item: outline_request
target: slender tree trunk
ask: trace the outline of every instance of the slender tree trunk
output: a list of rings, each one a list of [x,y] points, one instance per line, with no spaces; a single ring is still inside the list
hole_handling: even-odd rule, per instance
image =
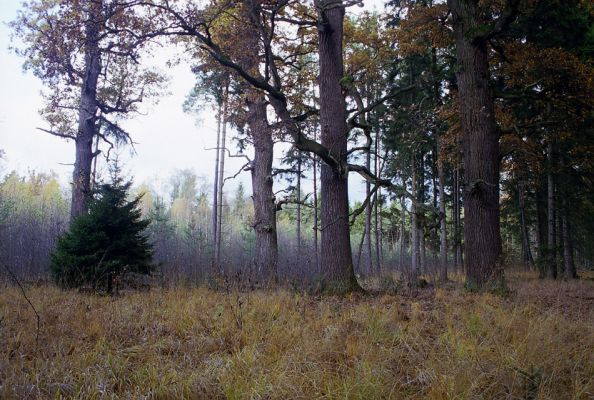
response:
[[[220,161],[218,182],[219,180],[218,195],[218,218],[216,250],[216,257],[221,276],[224,274],[224,269],[221,260],[222,227],[223,215],[223,198],[224,176],[225,155],[226,145],[227,112],[228,88],[229,83],[227,82],[226,88],[224,89],[221,122],[222,129],[221,130],[221,143],[219,157]]]
[[[401,203],[401,222],[400,245],[400,252],[399,263],[401,271],[404,271],[404,267],[405,247],[405,239],[406,235],[405,228],[406,208],[405,199],[403,195],[400,199]],[[406,186],[405,182],[403,180],[403,185]]]
[[[563,202],[563,243],[565,274],[566,279],[571,280],[577,278],[576,267],[575,268],[573,245],[569,215],[568,199],[567,201],[566,197]]]
[[[380,216],[380,202],[381,190],[379,187],[375,194],[374,211],[374,223],[375,243],[376,265],[376,272],[378,275],[381,274],[381,249],[382,241],[381,237]],[[381,174],[379,166],[379,161],[378,157],[380,149],[379,134],[376,134],[375,146],[374,169],[374,174],[379,177]],[[371,253],[370,255],[370,261],[371,259]]]
[[[318,176],[317,178],[318,165],[317,156],[314,155],[312,159],[313,169],[313,184],[314,220],[313,228],[314,230],[314,246],[315,262],[316,274],[320,274],[321,272],[320,264],[319,247],[318,226],[319,228],[318,202]]]
[[[418,221],[416,201],[418,201],[417,178],[417,174],[416,161],[413,156],[412,169],[412,186],[411,191],[413,195],[413,200],[411,204],[411,270],[412,274],[411,279],[412,284],[416,284],[420,273],[419,268],[419,244]]]
[[[526,222],[525,209],[525,199],[524,186],[521,180],[518,183],[518,198],[519,204],[522,235],[523,260],[527,268],[532,268],[534,265],[534,261],[531,250],[527,224]]]
[[[345,165],[347,156],[346,106],[340,82],[344,75],[343,62],[343,23],[345,11],[341,0],[319,0],[321,14],[318,28],[319,50],[319,78],[321,133],[321,142],[333,155],[341,165]],[[323,163],[321,171],[321,221],[322,225],[321,242],[321,262],[323,269],[323,278],[334,290],[347,291],[358,287],[353,267],[349,230],[348,177],[348,171],[335,171],[329,166]]]
[[[472,37],[472,33],[481,29],[485,24],[480,12],[477,0],[448,0],[448,4],[453,17],[458,65],[457,74],[461,124],[463,135],[464,167],[464,245],[467,286],[479,290],[503,282],[504,276],[500,258],[502,250],[500,229],[499,184],[500,155],[499,148],[499,133],[496,126],[493,99],[489,84],[489,70],[487,40]]]
[[[425,227],[425,217],[424,213],[420,213],[417,207],[417,228],[419,236],[419,271],[422,273],[426,273],[427,264],[426,263]],[[420,204],[424,204],[425,200],[425,155],[421,153],[420,159],[418,183],[418,188],[417,190],[418,194],[416,198]]]
[[[372,205],[373,201],[370,199],[366,206],[365,215],[365,223],[363,236],[365,239],[366,246],[367,264],[367,274],[373,274],[373,264],[371,232],[372,216],[372,212],[373,210]],[[366,155],[366,168],[371,171],[371,147]],[[371,191],[371,185],[370,181],[366,181],[366,198],[369,199]]]
[[[555,229],[555,209],[554,194],[553,163],[553,148],[552,143],[549,143],[547,147],[547,158],[548,162],[547,181],[547,252],[548,256],[547,265],[547,277],[551,279],[556,279],[557,275],[556,256]]]
[[[438,154],[437,167],[438,171],[439,191],[440,234],[440,281],[448,281],[448,268],[447,245],[446,213],[445,181],[445,175],[443,161]]]
[[[539,272],[539,277],[542,279],[546,277],[546,272],[548,261],[547,241],[548,235],[547,229],[548,225],[547,218],[547,200],[546,189],[542,183],[536,192],[537,235],[537,246],[538,252],[537,265]]]
[[[88,213],[88,201],[91,195],[90,187],[92,163],[97,154],[93,152],[92,147],[97,128],[97,121],[98,105],[97,94],[98,80],[101,69],[101,56],[99,44],[102,16],[102,0],[87,3],[88,9],[88,15],[85,22],[85,32],[84,57],[85,67],[81,87],[77,134],[75,141],[76,153],[73,173],[72,194],[70,217],[71,222],[79,216]]]
[[[218,109],[216,118],[217,122],[216,150],[215,169],[214,182],[212,216],[212,244],[213,258],[212,262],[214,271],[219,271],[218,237],[218,207],[219,185],[219,176],[221,140],[221,131],[222,109],[222,103],[218,103]]]
[[[297,193],[296,223],[297,223],[296,231],[297,249],[297,253],[298,265],[301,265],[301,253],[302,243],[301,230],[302,218],[301,195],[301,186],[302,164],[302,155],[300,151],[298,151],[298,160],[297,165],[298,169],[297,178],[297,185],[296,189]]]

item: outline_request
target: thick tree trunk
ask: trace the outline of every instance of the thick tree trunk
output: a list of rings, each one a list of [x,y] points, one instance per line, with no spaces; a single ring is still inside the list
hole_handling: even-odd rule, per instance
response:
[[[480,12],[477,0],[447,0],[453,16],[458,65],[457,78],[459,97],[461,128],[463,133],[464,169],[464,243],[466,274],[466,283],[469,288],[481,290],[489,286],[500,284],[504,279],[500,256],[502,251],[500,228],[499,185],[500,156],[499,147],[499,133],[496,126],[494,111],[493,97],[489,87],[489,70],[487,40],[472,37],[473,32],[479,31],[485,24]]]
[[[248,124],[254,145],[254,159],[251,166],[254,212],[254,228],[256,236],[255,245],[255,264],[257,275],[260,279],[271,281],[276,279],[276,272],[278,255],[277,244],[276,213],[276,206],[273,191],[272,165],[273,159],[273,145],[272,132],[267,120],[265,98],[258,94],[253,94],[248,102]]]
[[[462,251],[462,245],[461,241],[462,237],[461,232],[461,221],[460,186],[460,171],[457,166],[454,173],[454,179],[453,200],[454,204],[453,209],[454,214],[453,217],[454,226],[453,230],[454,242],[454,257],[455,259],[454,264],[457,271],[461,270],[463,266]]]
[[[318,31],[319,47],[319,82],[320,100],[321,142],[342,165],[346,165],[347,151],[347,134],[345,102],[340,82],[343,77],[343,23],[345,11],[341,1],[331,0],[320,0],[321,14]],[[347,291],[358,287],[353,268],[349,230],[348,177],[348,171],[333,170],[330,166],[323,164],[321,170],[321,249],[322,279],[332,290]]]
[[[100,27],[102,19],[102,1],[88,2],[88,15],[85,24],[85,68],[81,88],[77,135],[75,141],[76,151],[73,175],[70,217],[71,222],[77,217],[88,212],[88,201],[91,195],[90,180],[93,159],[96,155],[92,147],[97,128],[97,113],[98,109],[97,92],[98,80],[101,69],[101,55],[99,47]]]
[[[273,180],[272,169],[274,144],[272,134],[272,130],[268,123],[267,114],[267,104],[264,94],[246,85],[245,91],[248,111],[247,122],[254,147],[254,158],[251,164],[252,188],[252,196],[254,208],[255,254],[254,263],[256,276],[263,281],[271,282],[276,280],[278,255],[276,213],[276,201],[273,191]],[[246,70],[258,74],[261,65],[259,35],[258,28],[254,25],[247,25],[246,50],[241,66]],[[254,9],[260,7],[254,3],[246,2],[246,20],[255,24]]]

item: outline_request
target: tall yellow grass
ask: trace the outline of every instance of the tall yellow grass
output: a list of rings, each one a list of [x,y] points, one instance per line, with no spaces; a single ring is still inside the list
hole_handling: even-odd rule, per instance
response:
[[[222,293],[200,288],[130,293],[116,299],[61,291],[51,286],[30,288],[28,294],[40,313],[42,321],[38,350],[35,344],[35,317],[17,289],[0,288],[0,399],[52,398],[209,399],[381,399],[594,399],[594,282],[546,282],[516,277],[511,286],[515,292],[508,299],[486,294],[470,294],[455,288],[420,291],[416,294],[337,297],[319,297],[286,291],[239,293]]]

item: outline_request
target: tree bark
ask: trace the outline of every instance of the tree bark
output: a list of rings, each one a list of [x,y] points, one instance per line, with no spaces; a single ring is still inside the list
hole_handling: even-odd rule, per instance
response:
[[[547,277],[551,279],[556,279],[557,277],[556,252],[555,229],[555,218],[554,183],[552,167],[553,169],[553,147],[551,142],[547,146],[547,159],[548,163],[547,178]]]
[[[318,196],[318,161],[316,155],[312,155],[313,175],[313,197],[314,207],[313,211],[314,215],[313,227],[314,233],[314,244],[315,262],[316,274],[320,275],[321,271],[320,265],[319,244],[319,219]]]
[[[370,199],[366,206],[365,215],[365,223],[363,236],[366,244],[367,258],[367,274],[371,275],[373,271],[372,242],[371,237],[372,211],[374,202]],[[366,168],[371,171],[371,147],[366,155]],[[366,181],[366,198],[369,199],[371,192],[371,183],[368,181]]]
[[[346,165],[347,153],[347,133],[345,100],[340,82],[344,75],[343,58],[343,26],[345,11],[341,0],[321,0],[317,3],[320,9],[320,19],[318,27],[319,53],[319,83],[320,99],[321,143],[331,152],[332,156],[339,161],[339,165]],[[328,165],[324,163],[321,169],[321,249],[322,279],[331,290],[347,291],[359,288],[354,274],[349,230],[348,171],[339,169],[335,171]]]
[[[460,196],[460,171],[458,166],[454,173],[454,184],[453,197],[454,205],[453,210],[454,214],[453,218],[454,226],[454,255],[455,259],[454,264],[457,271],[459,271],[463,266],[462,254],[461,231],[461,218],[460,211],[461,213]]]
[[[216,118],[217,122],[216,151],[215,167],[212,214],[212,236],[213,266],[213,270],[219,272],[218,245],[218,207],[219,185],[219,168],[220,164],[221,132],[222,104],[218,103],[218,110]]]
[[[523,263],[524,261],[526,268],[532,268],[534,265],[534,261],[531,250],[527,223],[526,222],[525,203],[525,199],[524,186],[522,181],[518,181],[518,197],[520,213],[520,218],[522,234]]]
[[[405,239],[406,235],[405,228],[406,208],[405,199],[403,195],[400,199],[401,205],[401,221],[400,244],[400,252],[399,263],[401,271],[404,271],[404,267],[405,249],[406,251],[405,244]],[[406,186],[404,180],[402,185]]]
[[[413,200],[411,203],[411,283],[416,285],[420,273],[419,268],[419,245],[418,222],[417,209],[416,204],[418,199],[417,180],[417,174],[416,161],[413,156],[412,169],[412,184],[411,191],[413,195]]]
[[[565,274],[566,279],[571,280],[577,278],[577,274],[574,260],[573,247],[569,214],[569,203],[568,199],[564,196],[562,214],[563,222],[563,254]]]
[[[478,291],[503,282],[504,276],[500,258],[502,250],[500,227],[499,186],[500,155],[499,146],[499,134],[495,120],[493,98],[489,85],[489,70],[487,40],[479,37],[473,37],[473,31],[479,31],[486,23],[481,15],[477,0],[448,0],[448,4],[453,17],[458,69],[456,74],[459,98],[461,127],[463,132],[464,188],[464,244],[466,275],[466,286]]]
[[[445,175],[443,161],[438,154],[437,166],[438,172],[439,192],[440,234],[440,280],[444,282],[448,280],[448,269],[447,246],[446,212],[445,183]]]
[[[273,145],[272,132],[267,120],[265,99],[261,94],[253,93],[248,101],[248,124],[254,145],[254,159],[251,165],[254,210],[255,250],[255,265],[258,278],[271,282],[276,279],[278,252],[277,247],[276,206],[273,191],[272,165],[273,159]]]
[[[219,151],[219,157],[220,161],[219,170],[219,175],[218,179],[219,183],[218,192],[217,196],[218,210],[217,233],[216,250],[216,258],[218,263],[218,267],[221,275],[224,275],[224,268],[221,259],[222,228],[223,214],[223,198],[224,176],[225,155],[226,145],[227,112],[229,82],[227,82],[224,91],[222,101],[222,110],[221,123],[222,127],[221,132],[221,145]]]
[[[301,233],[302,223],[302,218],[301,195],[301,186],[302,164],[302,155],[301,151],[298,151],[297,172],[297,184],[296,188],[297,194],[296,220],[297,227],[296,228],[297,252],[297,257],[298,265],[301,265],[301,259],[302,237]]]
[[[71,207],[70,212],[70,221],[88,212],[88,201],[91,195],[90,181],[93,158],[97,155],[92,148],[94,138],[97,132],[97,115],[98,107],[97,92],[98,80],[101,69],[101,55],[99,45],[102,17],[102,1],[88,2],[88,13],[85,25],[85,39],[84,52],[85,68],[81,88],[77,135],[75,139],[75,160],[73,174]]]

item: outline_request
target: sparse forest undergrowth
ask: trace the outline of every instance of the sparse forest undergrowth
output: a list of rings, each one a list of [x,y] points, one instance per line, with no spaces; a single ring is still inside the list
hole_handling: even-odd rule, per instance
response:
[[[512,291],[509,297],[467,293],[458,284],[397,294],[355,295],[344,297],[322,297],[282,290],[243,292],[209,290],[205,288],[154,290],[147,292],[126,293],[119,297],[92,296],[45,286],[28,288],[28,295],[41,316],[41,329],[36,350],[36,319],[30,307],[17,288],[3,288],[0,294],[0,399],[53,398],[248,398],[309,399],[313,398],[510,399],[591,399],[594,395],[594,281],[589,277],[573,282],[546,282],[526,274],[508,275]]]

